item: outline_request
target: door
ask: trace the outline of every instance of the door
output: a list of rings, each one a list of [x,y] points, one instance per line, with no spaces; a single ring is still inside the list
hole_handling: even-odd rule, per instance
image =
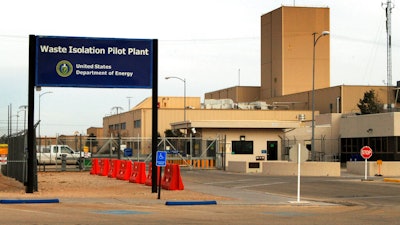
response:
[[[278,160],[278,142],[276,141],[267,141],[267,160]]]

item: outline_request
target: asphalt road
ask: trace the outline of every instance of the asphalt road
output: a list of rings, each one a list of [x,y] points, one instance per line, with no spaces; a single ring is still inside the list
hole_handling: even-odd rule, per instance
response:
[[[384,182],[382,177],[369,177],[367,181],[363,181],[364,176],[347,174],[344,173],[341,177],[300,177],[300,199],[306,200],[346,205],[365,205],[385,207],[395,207],[400,206],[400,183]],[[288,197],[297,198],[298,176],[285,176],[279,177],[269,176],[265,176],[258,174],[245,174],[229,173],[221,171],[199,171],[193,170],[183,172],[184,176],[195,177],[194,183],[199,183],[214,187],[221,187],[239,190],[248,190],[271,194],[275,194]]]
[[[61,198],[59,204],[40,204],[0,205],[1,215],[0,224],[100,224],[207,224],[325,224],[400,224],[399,218],[400,206],[400,183],[391,183],[383,182],[383,177],[373,177],[373,181],[360,181],[364,177],[344,174],[340,177],[301,177],[301,184],[300,201],[297,201],[297,177],[273,177],[256,174],[240,174],[214,170],[190,170],[182,169],[181,174],[186,190],[206,193],[212,196],[224,196],[223,200],[218,200],[216,205],[189,205],[167,206],[165,200],[156,200],[156,193],[152,199],[117,198]]]

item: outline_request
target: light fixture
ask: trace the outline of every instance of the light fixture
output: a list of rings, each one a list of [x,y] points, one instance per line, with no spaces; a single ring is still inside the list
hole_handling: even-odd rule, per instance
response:
[[[315,32],[313,34],[313,52],[312,71],[312,126],[311,124],[312,128],[311,147],[311,160],[314,161],[315,155],[315,53],[316,45],[318,41],[321,37],[329,35],[331,33],[328,31],[322,31],[322,33],[317,37],[315,36],[319,33]]]

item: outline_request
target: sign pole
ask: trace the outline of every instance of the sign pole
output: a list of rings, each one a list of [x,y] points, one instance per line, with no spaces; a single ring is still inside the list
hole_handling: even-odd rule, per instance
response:
[[[26,150],[28,155],[27,162],[27,174],[26,189],[26,193],[32,193],[37,190],[37,182],[36,153],[35,138],[34,115],[34,98],[35,78],[35,74],[36,66],[35,62],[36,48],[35,49],[36,43],[36,37],[33,35],[29,35],[29,71],[28,94],[28,122],[27,143],[27,147],[24,151]]]
[[[157,151],[156,154],[156,165],[160,172],[159,171],[158,182],[158,199],[160,199],[161,192],[162,180],[161,175],[162,177],[162,167],[165,167],[167,163],[167,152],[165,151]]]
[[[161,180],[162,170],[162,166],[159,166],[160,169],[158,182],[159,182],[158,189],[158,199],[160,199],[161,193],[161,185],[162,187],[161,183],[162,179]]]
[[[152,193],[156,193],[157,191],[157,173],[156,160],[158,136],[158,40],[154,39],[153,42],[154,53],[153,54],[153,72],[152,76],[153,80],[152,87]]]
[[[363,146],[360,151],[360,155],[365,159],[365,173],[364,180],[367,180],[367,175],[368,165],[367,160],[371,157],[373,153],[372,149],[368,146]]]
[[[367,163],[367,159],[365,159],[365,175],[364,179],[367,180],[367,168],[368,170],[367,166],[368,168]]]

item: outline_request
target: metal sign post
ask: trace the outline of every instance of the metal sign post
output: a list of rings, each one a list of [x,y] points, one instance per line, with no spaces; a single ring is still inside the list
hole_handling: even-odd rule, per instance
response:
[[[162,168],[166,166],[167,154],[167,152],[165,151],[157,151],[156,156],[156,166],[159,167],[160,167],[160,172],[158,176],[159,176],[158,185],[159,183],[158,195],[158,199],[160,199],[161,193],[161,183],[162,179],[161,178],[162,172]]]
[[[360,151],[360,155],[365,159],[365,175],[364,180],[367,180],[367,173],[368,167],[367,162],[370,157],[371,159],[371,157],[373,153],[372,149],[368,146],[363,146]]]

